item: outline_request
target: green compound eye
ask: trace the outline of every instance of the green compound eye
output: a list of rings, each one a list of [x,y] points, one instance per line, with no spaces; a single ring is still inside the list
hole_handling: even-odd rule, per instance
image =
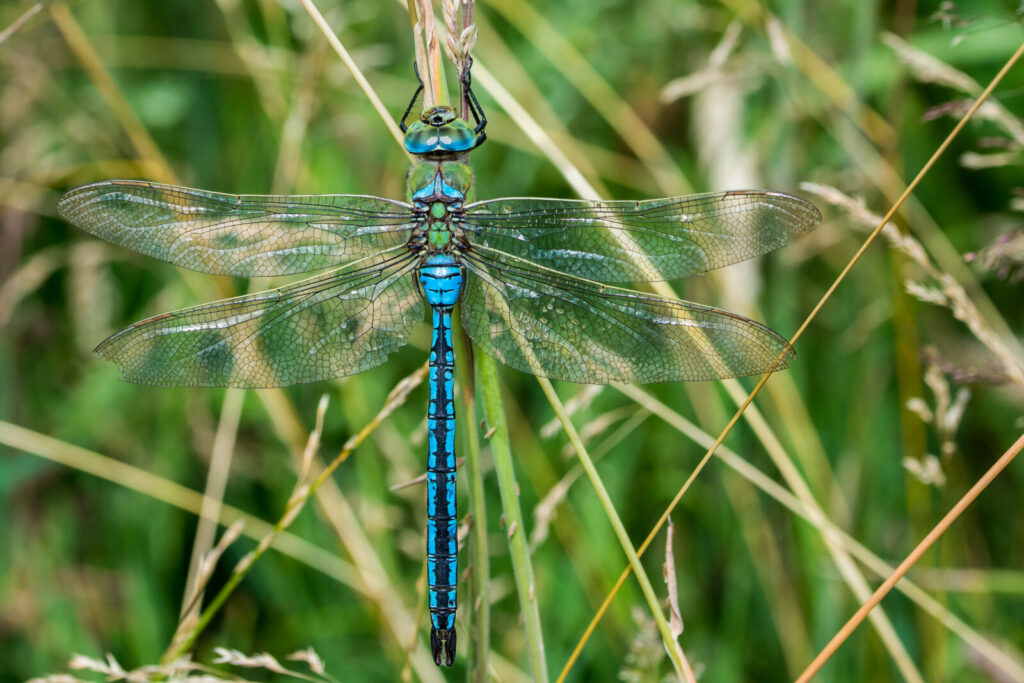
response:
[[[441,149],[453,152],[469,151],[474,147],[476,136],[473,130],[465,120],[458,119],[438,129]]]
[[[437,150],[439,145],[439,137],[437,129],[422,122],[414,122],[408,129],[405,135],[404,145],[407,151],[413,154],[425,154]]]
[[[472,150],[476,143],[476,135],[472,127],[465,121],[458,118],[451,107],[434,107],[423,114],[420,120],[410,125],[405,135],[404,146],[409,153],[420,155],[435,152],[462,152]]]

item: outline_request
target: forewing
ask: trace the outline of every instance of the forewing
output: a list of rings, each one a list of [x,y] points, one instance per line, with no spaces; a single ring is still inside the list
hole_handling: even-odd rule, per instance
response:
[[[287,275],[340,266],[386,250],[407,241],[413,229],[409,205],[376,197],[353,195],[270,196],[225,194],[146,182],[118,180],[81,186],[63,195],[56,206],[60,216],[85,231],[130,250],[200,272],[244,277]]]
[[[758,256],[786,244],[791,235],[812,230],[822,218],[816,207],[804,200],[787,194],[759,191],[732,191],[641,201],[597,201],[530,198],[508,198],[479,202],[468,206],[464,227],[472,244],[505,252],[549,268],[599,282],[637,282],[667,280],[694,275]]]
[[[319,381],[354,374],[382,364],[390,353],[405,344],[414,324],[423,318],[424,306],[411,274],[416,261],[402,249],[389,260],[381,257],[273,290],[162,314],[135,324],[111,336],[96,348],[97,355],[118,365],[123,380],[141,384],[169,386],[222,386],[264,388]]]
[[[604,285],[540,267],[490,250],[476,250],[463,256],[470,271],[461,300],[463,326],[477,346],[506,365],[531,374],[580,383],[698,381],[765,373],[782,357],[775,369],[782,369],[793,352],[787,341],[765,326],[743,317],[710,307]]]

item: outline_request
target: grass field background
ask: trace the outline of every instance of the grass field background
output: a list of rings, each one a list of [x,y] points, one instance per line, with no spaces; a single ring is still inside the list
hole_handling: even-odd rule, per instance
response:
[[[125,384],[90,352],[107,334],[150,315],[273,285],[200,276],[99,242],[55,218],[55,200],[71,186],[102,179],[144,178],[233,193],[354,193],[401,198],[408,159],[299,2],[209,1],[34,3],[17,0],[1,5],[0,108],[0,557],[0,680],[22,680],[66,670],[72,655],[113,656],[126,670],[159,662],[175,634],[199,525],[194,503],[212,472],[226,480],[222,502],[271,525],[283,516],[322,394],[329,397],[314,469],[332,460],[355,433],[376,426],[231,594],[195,643],[194,660],[256,680],[278,680],[283,674],[213,663],[217,648],[284,656],[312,646],[336,680],[444,680],[473,674],[463,658],[475,648],[463,631],[454,672],[439,673],[428,660],[424,559],[425,489],[413,481],[425,470],[425,384],[375,424],[391,390],[427,360],[428,324],[382,367],[342,380],[269,392],[153,388]],[[895,224],[915,241],[878,239],[799,340],[790,369],[774,377],[725,441],[732,459],[712,459],[671,514],[682,650],[703,681],[778,680],[795,677],[887,574],[865,552],[895,566],[1024,430],[1022,174],[1024,67],[1017,66],[926,177]],[[545,4],[490,0],[478,4],[477,93],[490,121],[487,143],[472,154],[479,196],[579,196],[582,180],[605,198],[628,199],[752,187],[796,193],[814,201],[826,216],[820,229],[760,261],[671,285],[681,297],[747,314],[788,336],[795,331],[874,227],[866,213],[882,215],[1024,38],[1014,2],[918,3],[577,0]],[[530,660],[486,426],[460,419],[461,435],[480,438],[490,584],[490,676],[506,682],[558,675],[627,559],[536,378],[503,367],[500,378],[524,522],[546,659]],[[1018,503],[1024,468],[1013,462],[908,575],[919,594],[892,593],[827,664],[819,680],[1020,680],[1024,670],[1024,528]],[[555,384],[634,544],[642,542],[706,450],[680,420],[715,438],[757,378],[735,384],[674,384],[624,389]],[[408,15],[404,3],[323,0],[321,10],[393,117],[401,114],[415,86]],[[658,680],[673,674],[647,604],[630,578],[567,675],[569,680]],[[210,598],[266,532],[252,519],[207,577]],[[664,596],[665,531],[641,559],[657,593]],[[461,584],[463,620],[472,599]],[[477,568],[464,547],[461,568]]]

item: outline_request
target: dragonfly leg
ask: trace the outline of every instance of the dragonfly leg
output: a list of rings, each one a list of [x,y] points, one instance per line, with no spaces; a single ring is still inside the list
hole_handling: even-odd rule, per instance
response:
[[[462,76],[462,83],[464,90],[464,95],[467,106],[477,125],[474,131],[477,136],[475,141],[474,148],[483,143],[486,139],[486,134],[484,130],[487,124],[487,119],[471,87],[471,70],[473,63],[472,57],[467,57],[468,63],[466,68]]]
[[[402,132],[405,133],[407,129],[406,121],[424,87],[423,82],[418,70],[417,62],[414,59],[413,66],[414,71],[418,84],[418,86],[399,122],[399,127]]]

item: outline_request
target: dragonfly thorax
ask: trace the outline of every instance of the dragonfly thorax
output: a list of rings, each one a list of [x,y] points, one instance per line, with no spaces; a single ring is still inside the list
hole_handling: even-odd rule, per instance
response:
[[[446,219],[448,216],[448,210],[446,205],[441,202],[436,202],[431,205],[428,221],[428,230],[427,235],[429,244],[439,250],[445,250],[451,242],[452,230],[450,223]]]
[[[473,185],[472,172],[464,163],[449,162],[425,162],[415,165],[410,172],[408,198],[423,221],[421,230],[417,239],[425,241],[429,253],[450,253],[461,241],[456,238],[459,233],[458,224],[464,212],[465,204],[473,197]]]

